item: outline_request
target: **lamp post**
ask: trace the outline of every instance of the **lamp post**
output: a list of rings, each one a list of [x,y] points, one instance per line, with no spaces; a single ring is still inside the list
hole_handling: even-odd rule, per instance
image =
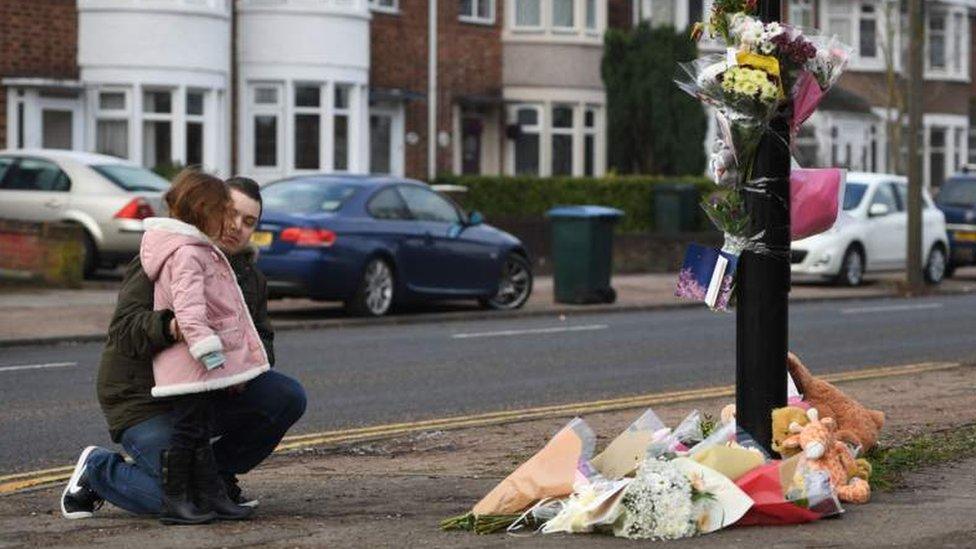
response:
[[[788,349],[788,295],[790,288],[790,233],[789,184],[790,162],[788,120],[789,108],[778,112],[760,143],[752,174],[753,180],[765,181],[766,192],[744,192],[744,203],[751,222],[751,234],[761,234],[761,243],[772,253],[762,255],[749,251],[743,252],[739,260],[737,273],[736,394],[737,424],[769,450],[771,442],[771,410],[786,405],[786,361]],[[758,14],[764,23],[779,20],[781,11],[781,1],[777,0],[759,1]]]

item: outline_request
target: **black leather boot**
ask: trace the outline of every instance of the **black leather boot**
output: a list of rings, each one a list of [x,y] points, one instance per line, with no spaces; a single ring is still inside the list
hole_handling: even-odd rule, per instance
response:
[[[201,509],[214,513],[218,520],[244,520],[251,517],[254,509],[235,504],[228,496],[225,483],[219,476],[212,448],[208,442],[196,449],[194,454],[193,483],[194,494]]]
[[[161,458],[162,467],[161,471],[163,484],[163,505],[160,517],[160,522],[167,525],[186,525],[207,523],[213,521],[216,516],[213,512],[201,511],[190,497],[190,476],[194,456],[190,450],[163,450]]]

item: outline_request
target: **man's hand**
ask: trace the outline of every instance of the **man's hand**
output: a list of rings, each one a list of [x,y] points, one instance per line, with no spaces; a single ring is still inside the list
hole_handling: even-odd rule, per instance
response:
[[[169,333],[171,337],[174,342],[178,342],[182,341],[183,337],[179,327],[176,318],[171,318],[169,325]]]

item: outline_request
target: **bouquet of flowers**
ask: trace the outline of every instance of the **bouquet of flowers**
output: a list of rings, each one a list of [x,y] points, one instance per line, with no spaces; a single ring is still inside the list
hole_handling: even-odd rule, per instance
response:
[[[676,539],[693,536],[697,533],[697,520],[703,513],[700,507],[696,508],[696,502],[708,495],[696,491],[690,479],[671,462],[649,457],[642,465],[637,475],[624,492],[621,502],[621,514],[614,526],[614,534],[619,537],[634,539]]]
[[[726,251],[736,254],[747,248],[763,253],[762,247],[752,245],[759,235],[752,233],[741,194],[746,188],[762,193],[765,188],[751,188],[752,170],[759,144],[775,114],[786,111],[790,116],[792,132],[811,115],[826,93],[840,77],[850,56],[850,49],[834,38],[806,34],[796,27],[775,22],[765,23],[756,17],[757,2],[753,0],[715,0],[706,22],[697,24],[692,31],[693,39],[708,37],[724,41],[727,47],[725,55],[707,55],[688,63],[680,64],[676,84],[684,90],[715,109],[720,131],[709,162],[709,173],[720,189],[704,198],[702,206],[711,221],[726,234]]]

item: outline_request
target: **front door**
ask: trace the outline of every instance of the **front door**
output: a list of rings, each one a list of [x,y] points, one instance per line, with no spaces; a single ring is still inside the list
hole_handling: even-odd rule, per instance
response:
[[[370,147],[370,173],[380,175],[390,175],[403,177],[404,173],[404,148],[402,107],[392,106],[375,106],[370,108],[370,133],[369,137]]]
[[[39,139],[34,140],[35,146],[47,149],[78,150],[83,149],[83,139],[80,100],[70,97],[47,96],[40,94],[36,102],[38,118],[36,118],[36,128],[39,135]]]
[[[482,145],[483,123],[481,118],[465,117],[462,122],[462,174],[467,175],[477,175],[481,174],[482,159]]]

